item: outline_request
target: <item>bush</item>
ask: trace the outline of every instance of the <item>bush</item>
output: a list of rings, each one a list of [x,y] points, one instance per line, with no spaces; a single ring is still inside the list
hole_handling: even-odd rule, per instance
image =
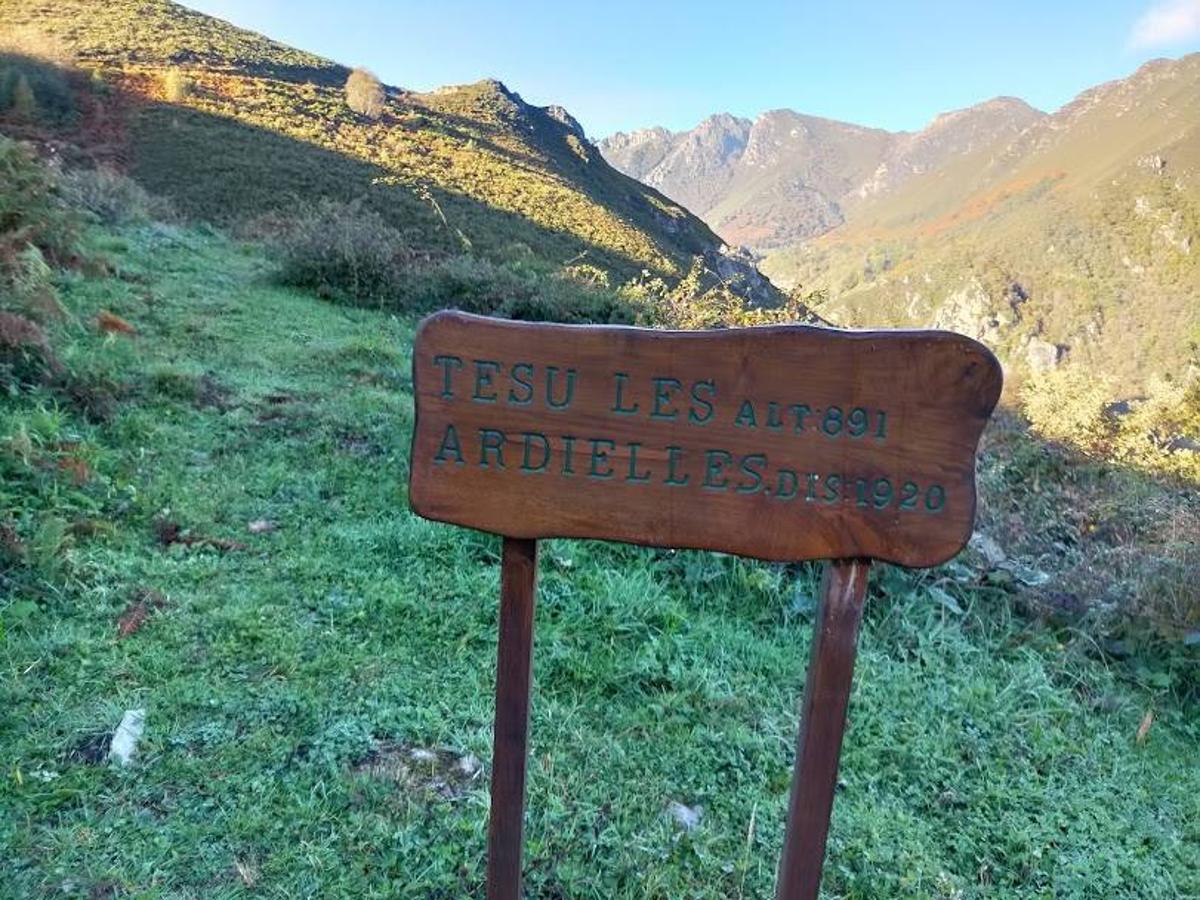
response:
[[[543,274],[517,264],[501,265],[471,255],[462,255],[439,261],[416,270],[407,281],[405,294],[406,306],[422,310],[453,308],[472,313],[532,321],[548,321],[574,323],[616,322],[633,323],[636,318],[636,308],[611,291],[579,284],[570,277]]]
[[[30,151],[13,141],[0,137],[0,285],[11,281],[15,274],[14,264],[26,247],[34,246],[51,262],[61,262],[77,252],[78,236],[78,221],[61,198],[60,187],[52,172],[37,160]]]
[[[23,73],[18,75],[11,97],[10,112],[17,121],[24,122],[33,122],[38,118],[37,102],[27,76]]]
[[[23,124],[41,123],[51,125],[70,125],[77,117],[75,98],[66,73],[51,65],[34,60],[0,54],[0,112],[13,121]]]
[[[717,329],[778,324],[810,323],[814,321],[812,306],[823,298],[819,293],[803,294],[797,289],[788,295],[781,305],[767,307],[751,305],[744,296],[718,279],[710,286],[714,274],[709,270],[702,257],[697,257],[685,277],[673,289],[659,277],[642,276],[621,286],[619,293],[626,302],[638,308],[640,321],[646,325],[682,330]]]
[[[45,333],[35,322],[15,313],[0,311],[0,387],[7,393],[25,386],[41,384],[62,372],[62,366],[51,348]]]
[[[1194,448],[1200,441],[1200,379],[1150,382],[1148,396],[1116,405],[1111,384],[1081,368],[1065,367],[1032,378],[1021,390],[1023,408],[1035,430],[1044,436],[1101,457],[1145,471],[1168,473],[1200,482],[1200,453]]]
[[[542,271],[519,260],[503,265],[467,254],[437,259],[415,259],[400,233],[359,202],[345,204],[327,200],[288,221],[275,220],[258,222],[258,232],[268,234],[280,257],[279,281],[288,285],[312,290],[325,299],[397,310],[422,312],[440,308],[455,308],[474,313],[529,320],[569,322],[635,322],[640,306],[605,288],[580,284],[571,272],[560,274]]]
[[[254,230],[275,244],[281,260],[279,279],[286,284],[311,290],[326,299],[417,312],[449,307],[478,314],[533,321],[642,324],[680,328],[725,327],[808,320],[803,298],[795,298],[777,309],[750,308],[743,299],[721,286],[703,289],[705,271],[699,266],[673,290],[656,277],[614,290],[608,287],[602,270],[573,264],[557,270],[510,247],[515,258],[502,264],[468,253],[448,257],[416,259],[402,235],[361,202],[347,204],[326,200],[293,219],[263,218]]]
[[[1093,374],[1076,367],[1063,367],[1031,378],[1022,388],[1021,398],[1024,411],[1036,431],[1049,439],[1071,445],[1093,454],[1106,454],[1116,434],[1115,421],[1106,411],[1112,397],[1111,386]]]
[[[283,284],[315,290],[322,297],[352,302],[372,302],[380,306],[402,293],[403,263],[407,252],[402,236],[376,213],[355,202],[347,204],[326,200],[299,215],[274,239],[281,258],[279,277]]]
[[[195,89],[195,82],[179,69],[173,68],[167,71],[163,77],[163,88],[165,99],[170,102],[175,103],[182,102],[193,94]]]
[[[378,78],[371,72],[365,69],[357,68],[351,72],[345,85],[346,102],[350,109],[355,112],[373,119],[378,117],[383,113],[386,97],[384,89]]]
[[[117,225],[175,218],[169,201],[151,195],[136,181],[106,167],[68,171],[61,179],[61,191],[64,198],[71,206],[91,214],[103,224]]]

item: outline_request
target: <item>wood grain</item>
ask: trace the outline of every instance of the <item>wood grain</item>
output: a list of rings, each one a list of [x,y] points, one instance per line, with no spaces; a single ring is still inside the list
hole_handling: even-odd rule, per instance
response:
[[[521,896],[521,869],[529,707],[537,565],[537,544],[533,540],[504,539],[502,555],[500,613],[491,799],[488,837],[487,900],[518,900]]]
[[[826,567],[817,611],[814,637],[804,695],[784,847],[779,866],[776,900],[817,900],[853,674],[857,643],[870,563],[866,560],[832,562]]]
[[[801,326],[779,326],[711,332],[668,332],[635,328],[516,323],[445,311],[423,321],[412,357],[416,411],[410,475],[410,505],[422,516],[519,538],[576,537],[721,551],[770,560],[870,557],[910,566],[938,565],[958,552],[970,536],[975,508],[974,458],[978,439],[1000,393],[1002,373],[994,356],[978,342],[947,332],[847,332]]]

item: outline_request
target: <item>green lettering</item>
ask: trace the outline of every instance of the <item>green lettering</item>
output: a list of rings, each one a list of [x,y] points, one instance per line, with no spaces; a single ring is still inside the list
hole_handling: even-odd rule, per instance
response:
[[[829,503],[837,503],[841,498],[841,492],[842,480],[840,476],[836,474],[829,474],[825,480],[825,489],[824,500]]]
[[[563,398],[555,401],[554,394],[554,386],[556,378],[560,370],[554,366],[547,366],[546,401],[549,407],[555,409],[566,409],[572,401],[575,388],[577,373],[575,369],[566,369],[566,384]]]
[[[732,454],[725,450],[715,449],[705,451],[706,464],[705,469],[705,477],[703,483],[703,488],[715,490],[725,490],[729,484],[723,473],[724,467],[732,462]]]
[[[811,414],[811,408],[806,404],[793,404],[787,408],[794,413],[795,419],[794,433],[802,433],[804,429],[804,421],[807,416]]]
[[[816,500],[816,488],[820,481],[820,475],[817,473],[809,473],[807,477],[807,488],[805,498],[806,502],[812,502]]]
[[[684,474],[681,480],[677,475],[677,466],[683,453],[683,448],[676,446],[667,446],[668,460],[668,469],[667,476],[663,483],[672,486],[683,486],[688,484],[690,480],[690,475]]]
[[[640,474],[637,473],[637,452],[642,445],[636,442],[631,442],[628,444],[629,450],[629,463],[626,481],[633,483],[648,483],[651,479],[649,469]]]
[[[449,460],[448,454],[452,452],[456,463],[460,465],[465,464],[457,431],[453,424],[448,424],[438,451],[434,458],[435,463],[442,463]]]
[[[868,480],[864,478],[859,478],[854,481],[857,494],[857,506],[866,508],[870,505],[868,498]]]
[[[607,479],[613,477],[614,473],[608,462],[609,453],[615,450],[616,443],[611,439],[590,438],[591,447],[589,477],[600,479]],[[603,444],[608,449],[600,449]],[[600,469],[603,463],[604,468]]]
[[[440,365],[443,369],[443,389],[441,395],[442,399],[448,399],[453,396],[452,387],[452,369],[456,368],[460,369],[464,366],[461,358],[456,356],[442,355],[434,356],[434,365]]]
[[[483,394],[483,390],[492,386],[492,378],[501,368],[500,363],[489,360],[475,360],[475,387],[472,399],[478,402],[493,403],[499,398],[493,393],[487,395]]]
[[[889,479],[882,477],[875,480],[873,487],[873,505],[878,509],[884,509],[891,504],[894,493],[893,486]]]
[[[833,437],[837,435],[841,432],[843,425],[843,412],[841,408],[837,406],[831,406],[827,409],[821,424],[821,431],[828,436]]]
[[[753,429],[757,427],[756,417],[755,413],[754,406],[751,400],[748,399],[743,401],[733,425]]]
[[[691,390],[691,397],[694,404],[699,404],[704,407],[703,414],[698,413],[694,405],[689,408],[688,420],[691,424],[700,425],[707,423],[713,417],[714,411],[713,403],[708,399],[702,398],[699,394],[700,389],[704,388],[711,398],[716,398],[716,386],[714,381],[707,379],[693,383]]]
[[[850,437],[857,438],[864,436],[868,430],[869,424],[869,415],[866,409],[861,407],[855,407],[851,409],[846,418],[846,430]]]
[[[783,426],[778,403],[774,401],[769,401],[767,414],[766,427],[773,430],[781,430]]]
[[[576,438],[573,436],[562,436],[563,448],[563,460],[562,475],[574,475],[574,470],[572,465],[573,459],[573,451]]]
[[[637,413],[639,406],[637,402],[633,402],[632,406],[626,407],[623,402],[624,387],[630,376],[626,373],[618,372],[613,374],[616,380],[615,387],[615,398],[611,411],[617,414],[626,415],[632,415]]]
[[[550,455],[550,443],[544,434],[533,432],[523,432],[524,439],[521,470],[525,472],[542,472],[547,469]],[[541,443],[541,461],[536,465],[531,464],[532,451],[535,440]]]
[[[501,469],[505,468],[503,457],[503,448],[506,438],[504,432],[499,430],[483,428],[479,429],[480,437],[480,467],[489,468],[488,452],[493,451],[495,455],[495,461],[496,467]]]
[[[797,493],[799,484],[797,475],[793,470],[787,469],[780,469],[778,473],[775,495],[778,499],[785,500],[789,500],[795,497]],[[785,475],[787,487],[785,491]]]
[[[654,388],[654,405],[651,414],[651,418],[665,420],[674,420],[678,414],[677,409],[665,407],[672,401],[672,392],[682,390],[683,385],[678,379],[670,377],[654,377],[652,381]]]
[[[510,374],[512,381],[519,387],[523,389],[522,395],[518,395],[515,389],[510,389],[508,396],[508,403],[515,405],[528,405],[532,402],[533,394],[533,386],[532,381],[534,369],[533,365],[528,363],[518,363],[513,365]],[[524,379],[517,373],[525,373]]]
[[[751,483],[741,482],[736,489],[737,493],[744,494],[754,494],[763,488],[763,472],[759,469],[765,469],[767,462],[766,454],[749,454],[741,459],[740,465],[741,471],[752,479]],[[754,468],[756,464],[759,468]]]

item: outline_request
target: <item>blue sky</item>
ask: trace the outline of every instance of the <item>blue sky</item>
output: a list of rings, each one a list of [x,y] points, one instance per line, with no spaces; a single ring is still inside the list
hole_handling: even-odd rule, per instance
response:
[[[1015,95],[1051,111],[1090,85],[1129,74],[1144,60],[1200,50],[1200,0],[1007,0],[1003,2],[896,0],[824,2],[761,0],[755,3],[660,0],[603,0],[596,2],[520,0],[486,3],[475,0],[185,0],[187,5],[350,65],[371,67],[385,82],[417,90],[495,76],[536,104],[560,103],[571,111],[594,139],[616,131],[659,124],[675,129],[690,128],[707,115],[722,110],[749,117],[778,106],[887,129],[918,129],[937,113],[1001,95]]]

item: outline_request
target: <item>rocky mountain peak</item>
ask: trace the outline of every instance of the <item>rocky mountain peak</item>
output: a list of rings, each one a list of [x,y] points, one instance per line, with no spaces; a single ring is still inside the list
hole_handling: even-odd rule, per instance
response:
[[[562,106],[556,104],[552,104],[543,108],[547,116],[565,126],[571,132],[581,139],[586,140],[586,135],[584,130],[580,123]]]

